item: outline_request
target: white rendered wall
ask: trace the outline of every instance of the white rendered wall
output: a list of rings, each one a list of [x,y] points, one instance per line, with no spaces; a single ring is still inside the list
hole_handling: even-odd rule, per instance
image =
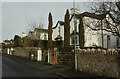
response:
[[[60,35],[62,36],[62,40],[64,40],[64,25],[60,25],[59,22],[57,26],[55,29],[51,29],[53,30],[52,36],[52,40],[56,40],[55,39],[59,34],[59,26],[60,28]]]

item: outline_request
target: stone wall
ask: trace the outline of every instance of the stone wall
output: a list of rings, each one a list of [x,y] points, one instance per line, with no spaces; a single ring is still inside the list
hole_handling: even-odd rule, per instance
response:
[[[7,55],[7,48],[3,48],[5,49],[2,49],[2,53],[6,53]]]
[[[77,51],[77,56],[78,64],[77,62],[78,66],[78,70],[85,72],[87,72],[98,75],[112,77],[118,77],[119,73],[118,75],[118,53],[117,51],[107,50],[96,49],[90,50],[85,49],[81,49]]]
[[[34,52],[35,54],[35,61],[37,58],[37,49],[39,48],[33,47],[17,47],[19,48],[14,48],[14,52],[13,55],[18,56],[25,58],[29,58],[29,52]]]
[[[118,77],[119,75],[118,69],[119,71],[118,65],[118,61],[120,57],[118,52],[113,49],[107,49],[109,50],[101,49],[97,48],[97,49],[88,48],[86,49],[77,49],[77,66],[79,71],[88,72],[92,74],[100,75],[103,76],[114,77]],[[55,50],[56,54],[56,64],[61,64],[60,61],[62,60],[63,64],[66,63],[67,63],[67,65],[74,67],[74,50],[73,52],[71,48],[69,51],[64,50],[66,51],[61,51],[62,49],[61,50],[57,49],[58,50],[50,49],[49,50],[49,51],[45,51],[43,51],[42,56],[42,61],[46,61],[47,63],[48,54],[48,52],[49,52],[49,61],[48,63],[53,64],[53,53]],[[37,52],[38,48],[36,47],[21,47],[23,48],[17,47],[19,48],[14,48],[14,52],[13,55],[22,57],[27,58],[29,58],[29,52],[32,51],[35,53],[35,61],[37,58]],[[5,50],[4,48],[3,53],[6,53],[6,49]]]
[[[14,48],[14,50],[12,55],[13,55],[25,58],[30,58],[29,53],[32,52],[33,52],[35,56],[35,60],[37,60],[37,52],[38,48],[36,47],[16,47],[18,48]],[[7,48],[3,50],[3,53],[6,53],[7,55]],[[11,52],[11,51],[10,50],[10,52]]]

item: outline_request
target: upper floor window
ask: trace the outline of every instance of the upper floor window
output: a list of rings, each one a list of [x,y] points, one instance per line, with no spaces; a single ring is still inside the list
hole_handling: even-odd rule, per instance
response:
[[[59,32],[58,30],[60,36],[60,26],[59,28]]]
[[[47,36],[48,35],[44,34],[44,40],[47,40]]]
[[[37,35],[37,32],[35,30],[35,35]]]
[[[117,36],[116,41],[116,45],[119,46],[119,38]]]
[[[71,36],[71,44],[75,44],[75,36],[73,36],[75,35]],[[76,45],[77,43],[77,35],[76,37]]]
[[[110,35],[107,35],[107,40],[110,40]]]
[[[107,48],[110,48],[110,35],[107,35]]]

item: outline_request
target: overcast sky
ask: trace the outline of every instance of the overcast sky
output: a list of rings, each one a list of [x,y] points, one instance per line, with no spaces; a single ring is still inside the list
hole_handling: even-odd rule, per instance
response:
[[[40,22],[44,24],[44,28],[48,28],[48,16],[49,12],[51,12],[53,17],[53,27],[55,26],[58,20],[60,20],[64,21],[64,16],[66,12],[66,9],[69,9],[69,12],[72,7],[73,7],[73,3],[69,2],[3,2],[2,5],[2,39],[0,39],[0,41],[3,40],[8,39],[6,38],[11,39],[15,38],[14,37],[14,35],[19,35],[20,37],[22,32],[27,32],[25,31],[29,28],[28,23],[29,22],[35,22],[39,23]],[[90,9],[90,4],[92,3],[82,2],[77,2],[76,5],[76,7],[80,9],[80,12],[89,11]]]

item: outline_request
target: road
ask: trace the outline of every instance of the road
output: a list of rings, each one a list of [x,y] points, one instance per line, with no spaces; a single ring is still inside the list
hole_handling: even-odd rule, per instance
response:
[[[22,62],[16,60],[3,55],[2,58],[2,77],[60,77],[54,74],[52,74],[45,72],[44,72],[36,68]],[[62,79],[61,77],[60,79]]]

